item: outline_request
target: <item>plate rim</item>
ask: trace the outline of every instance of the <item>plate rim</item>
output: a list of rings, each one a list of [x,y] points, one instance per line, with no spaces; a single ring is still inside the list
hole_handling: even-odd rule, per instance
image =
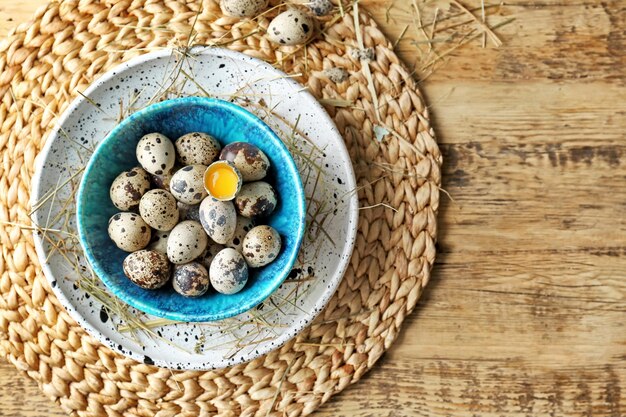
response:
[[[342,257],[339,262],[335,280],[327,281],[326,289],[307,315],[274,340],[273,344],[251,352],[242,360],[232,362],[222,359],[213,362],[214,366],[201,366],[180,361],[170,361],[159,359],[151,359],[149,363],[162,368],[194,370],[200,371],[225,368],[241,363],[246,363],[278,349],[296,336],[306,327],[311,324],[323,310],[343,279],[350,262],[356,241],[359,219],[359,203],[357,193],[351,193],[347,213],[351,220],[346,238],[348,256]],[[34,173],[32,178],[30,202],[31,206],[40,198],[39,191],[42,180],[42,171],[45,161],[60,130],[69,117],[86,99],[91,93],[120,72],[152,60],[172,56],[176,53],[176,49],[168,47],[136,56],[112,68],[93,81],[83,92],[73,99],[55,123],[47,138],[44,146],[37,156]],[[39,233],[34,233],[33,238],[40,265],[45,276],[60,304],[68,313],[88,334],[113,351],[140,362],[148,363],[145,356],[134,347],[124,350],[93,326],[73,305],[60,287],[53,284],[56,279],[50,267],[45,261],[44,243]],[[316,98],[305,88],[282,71],[262,60],[229,49],[198,45],[190,48],[189,53],[196,55],[206,54],[227,57],[237,60],[247,60],[280,77],[293,87],[300,88],[298,94],[303,94],[320,113],[322,118],[333,127],[341,140],[337,143],[342,153],[351,161],[350,155],[343,138],[333,120]],[[347,184],[356,190],[356,179],[352,163],[347,166]],[[37,224],[35,212],[30,216],[33,223]]]

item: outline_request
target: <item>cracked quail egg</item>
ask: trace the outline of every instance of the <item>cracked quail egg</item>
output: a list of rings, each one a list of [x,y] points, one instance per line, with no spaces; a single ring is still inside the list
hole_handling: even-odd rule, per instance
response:
[[[243,185],[235,200],[236,207],[240,215],[250,218],[259,218],[266,217],[272,213],[276,207],[277,203],[277,197],[276,193],[271,185],[261,180],[256,182],[248,183]]]
[[[136,156],[141,166],[149,173],[155,175],[161,175],[169,171],[174,167],[175,159],[175,151],[174,146],[170,139],[159,133],[151,133],[142,137],[138,143],[136,149]]]
[[[235,233],[237,218],[236,210],[232,202],[228,201],[220,201],[216,200],[211,197],[207,197],[201,202],[199,213],[201,223],[207,235],[217,243],[226,245],[225,244],[229,243]]]
[[[157,231],[152,231],[152,238],[150,243],[147,247],[147,249],[157,251],[167,255],[167,242],[170,232],[171,231]]]
[[[282,245],[280,236],[276,230],[270,226],[262,225],[254,228],[244,237],[242,253],[249,266],[254,268],[264,266],[275,260],[279,253]]]
[[[174,144],[176,149],[178,162],[184,165],[193,165],[198,164],[208,166],[216,159],[219,154],[221,147],[218,141],[208,134],[200,132],[193,132],[184,135],[177,139]]]
[[[127,252],[133,252],[144,248],[149,244],[151,236],[151,229],[139,215],[135,213],[123,212],[116,214],[110,218],[108,225],[108,233],[110,237],[117,246],[119,248]]]
[[[313,18],[296,9],[292,9],[284,12],[275,17],[270,23],[267,30],[268,37],[273,42],[283,45],[296,45],[303,44],[313,36],[315,23]]]
[[[139,250],[128,255],[123,262],[123,270],[126,276],[134,283],[142,288],[151,290],[160,288],[169,280],[171,267],[169,263],[166,255],[160,252],[151,250]]]
[[[191,205],[200,203],[207,195],[207,192],[204,187],[204,174],[206,170],[206,165],[189,165],[182,168],[175,172],[170,183],[170,191],[175,198],[179,201]]]
[[[209,275],[211,284],[215,290],[223,294],[233,294],[239,292],[245,285],[248,279],[248,270],[246,262],[242,255],[234,249],[230,248],[225,248],[216,255],[211,264],[209,270]]]
[[[160,231],[168,231],[174,228],[179,220],[179,213],[176,200],[169,192],[161,189],[149,190],[141,199],[139,206],[139,212],[144,221],[151,227]]]
[[[263,179],[266,175],[270,165],[269,159],[257,146],[244,142],[233,142],[223,148],[220,154],[220,159],[232,162],[241,174],[242,178],[244,182],[257,181]]]
[[[268,0],[220,0],[220,6],[223,13],[228,16],[239,17],[254,17],[268,6]]]
[[[208,238],[200,223],[190,220],[186,220],[176,225],[171,231],[167,243],[167,255],[170,261],[175,264],[182,264],[190,262],[199,257],[204,251],[208,243]]]
[[[243,182],[241,174],[232,162],[219,160],[213,163],[206,169],[204,176],[204,185],[206,190],[210,196],[217,200],[224,201],[229,201],[235,198],[241,187]]]
[[[197,297],[203,295],[208,290],[210,283],[208,271],[204,266],[197,262],[192,262],[181,265],[175,265],[172,280],[174,290],[181,295],[188,297]]]
[[[119,210],[126,211],[133,211],[138,208],[140,199],[150,188],[150,178],[148,173],[140,167],[136,167],[128,171],[122,172],[113,182],[110,188],[110,197],[112,202]]]

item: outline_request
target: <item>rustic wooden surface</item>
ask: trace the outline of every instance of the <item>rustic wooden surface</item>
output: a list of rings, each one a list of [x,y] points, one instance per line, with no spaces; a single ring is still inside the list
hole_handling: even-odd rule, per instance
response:
[[[399,340],[365,379],[330,401],[317,415],[326,416],[620,416],[626,414],[626,399],[621,398],[626,378],[626,1],[573,1],[511,1],[506,12],[517,20],[498,31],[505,44],[500,49],[481,49],[479,43],[460,49],[449,63],[421,85],[432,106],[435,124],[444,154],[444,187],[455,200],[442,199],[438,259],[432,280],[417,309],[407,321]],[[0,416],[47,417],[64,415],[39,392],[36,385],[4,362],[0,366]],[[0,34],[5,35],[11,26],[28,19],[45,0],[0,0]],[[361,4],[372,13],[394,40],[404,26],[384,19],[389,0],[361,0]],[[415,47],[401,42],[399,49],[406,62],[414,62]]]

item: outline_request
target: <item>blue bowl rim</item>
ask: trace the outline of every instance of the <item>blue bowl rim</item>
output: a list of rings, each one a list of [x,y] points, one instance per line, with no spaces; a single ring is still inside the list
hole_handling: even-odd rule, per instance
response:
[[[297,258],[304,235],[306,223],[306,205],[304,188],[299,173],[292,156],[284,143],[268,125],[255,115],[240,106],[230,102],[213,98],[192,96],[167,100],[147,106],[124,119],[112,129],[98,145],[89,160],[82,177],[77,194],[77,210],[76,217],[80,243],[91,266],[98,277],[114,295],[131,306],[151,315],[168,319],[185,322],[206,322],[220,320],[238,315],[253,308],[265,300],[284,282]],[[172,313],[165,313],[151,305],[127,296],[125,292],[110,282],[108,275],[100,267],[96,258],[86,240],[84,226],[82,219],[86,213],[83,205],[84,195],[83,191],[86,181],[94,167],[98,155],[103,152],[104,144],[111,140],[129,123],[144,115],[170,107],[174,107],[184,105],[216,106],[228,109],[257,126],[272,139],[273,145],[278,147],[286,157],[288,166],[296,175],[296,188],[300,191],[298,208],[299,214],[297,226],[296,244],[292,253],[290,253],[287,265],[278,278],[272,281],[273,285],[266,286],[259,296],[250,298],[245,302],[218,314],[207,314],[191,317],[182,314]]]

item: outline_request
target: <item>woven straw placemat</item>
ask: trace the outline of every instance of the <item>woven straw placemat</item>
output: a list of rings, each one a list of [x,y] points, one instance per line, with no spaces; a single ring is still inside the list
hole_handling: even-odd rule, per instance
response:
[[[316,97],[346,100],[353,105],[328,109],[348,145],[357,175],[361,210],[358,237],[350,266],[334,297],[314,324],[278,350],[249,363],[211,372],[172,372],[130,360],[99,344],[75,323],[57,301],[41,271],[29,230],[8,223],[29,224],[29,195],[35,159],[58,115],[67,107],[68,102],[104,71],[147,50],[186,43],[200,5],[196,2],[149,0],[85,0],[51,3],[38,11],[31,22],[18,26],[0,46],[0,178],[0,237],[2,241],[0,292],[0,354],[39,383],[42,391],[74,416],[201,416],[306,415],[363,375],[392,344],[406,315],[412,311],[428,279],[435,255],[436,217],[439,195],[441,157],[429,121],[428,111],[412,77],[399,61],[390,43],[365,13],[359,13],[359,38],[355,33],[354,9],[347,7],[345,16],[335,18],[322,36],[308,46],[306,63],[301,49],[277,49],[259,32],[251,34],[251,24],[222,16],[216,0],[204,1],[196,25],[195,44],[218,44],[280,65],[290,73],[306,73],[299,79]],[[325,68],[347,69],[350,79],[337,84],[324,75]],[[373,61],[358,59],[370,55],[361,48],[373,48]],[[271,14],[259,19],[260,27],[267,27]]]

